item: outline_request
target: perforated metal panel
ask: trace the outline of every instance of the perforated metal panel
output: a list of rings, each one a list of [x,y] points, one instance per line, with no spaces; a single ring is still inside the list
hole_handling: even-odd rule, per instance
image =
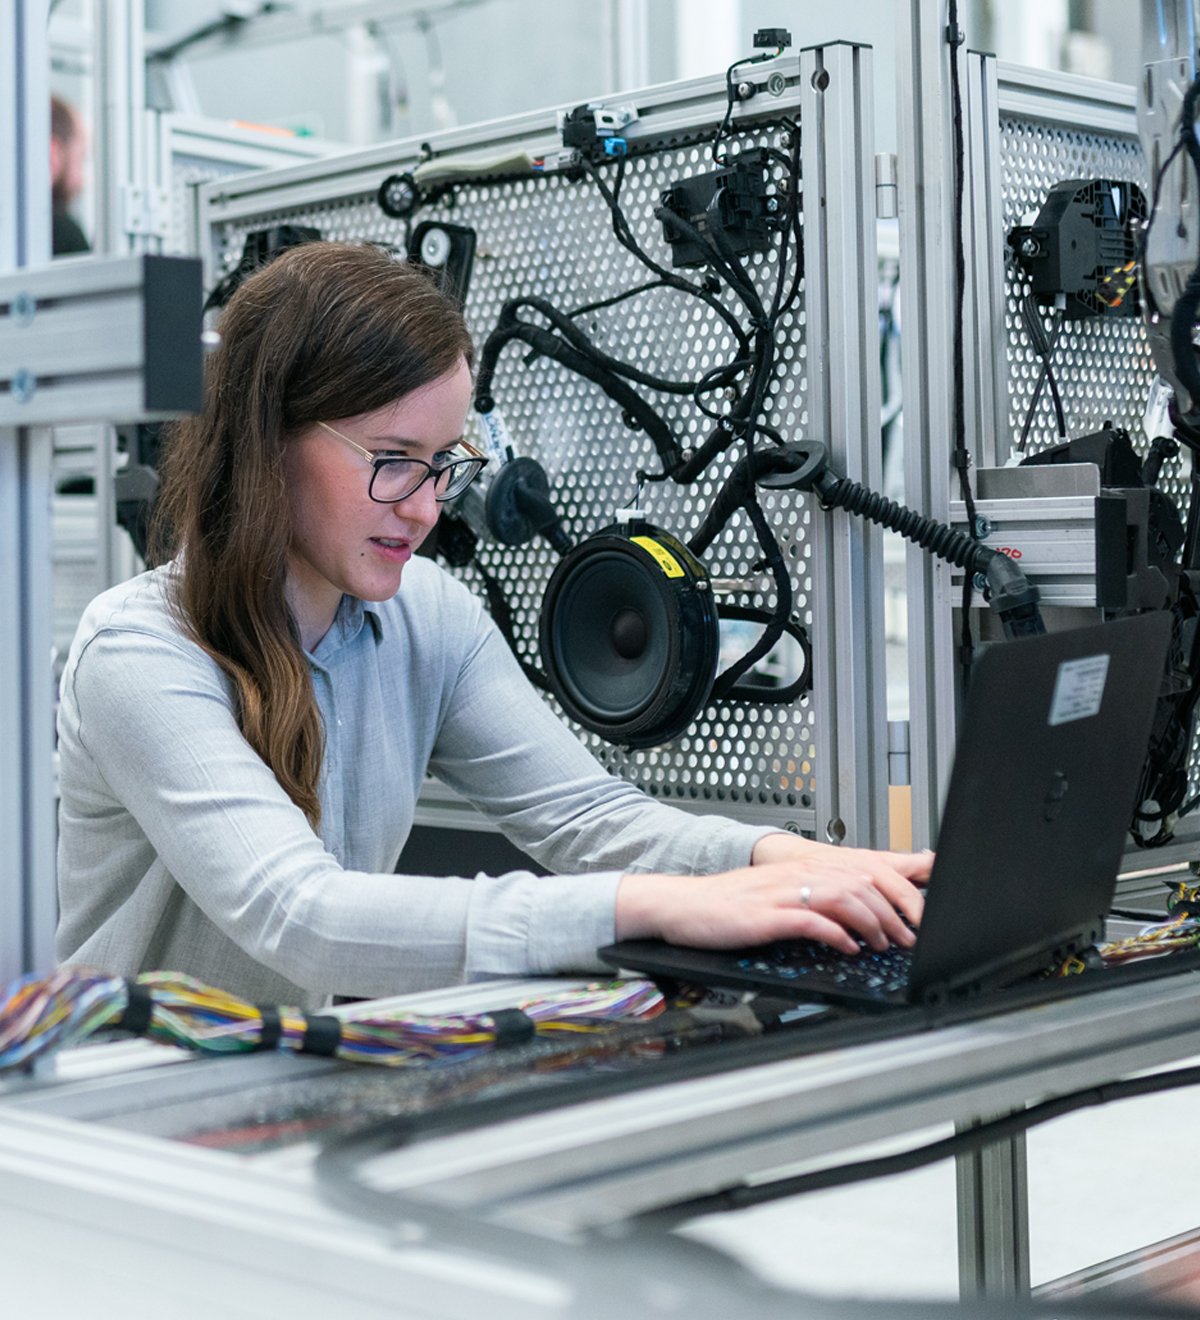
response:
[[[1141,422],[1155,372],[1140,316],[1065,321],[1052,359],[1063,403],[1069,436],[1095,431],[1109,421],[1128,430],[1136,448],[1144,455],[1148,446]],[[1004,230],[1039,208],[1050,186],[1065,179],[1110,178],[1138,183],[1149,199],[1150,182],[1131,109],[1128,133],[1098,132],[1012,116],[1001,116]],[[1040,368],[1020,320],[1018,305],[1029,286],[1016,263],[1011,263],[1006,288],[1010,399],[1009,422],[1013,437],[1019,436]],[[1164,464],[1158,483],[1185,516],[1189,501],[1189,479],[1184,454]],[[1032,453],[1059,443],[1048,391],[1044,389],[1026,449]],[[1190,755],[1188,799],[1200,789],[1200,738],[1195,737]],[[1151,865],[1160,854],[1130,847],[1134,865]],[[1196,832],[1193,822],[1178,831],[1181,840]]]
[[[478,246],[466,310],[477,345],[488,335],[507,300],[536,295],[565,310],[605,299],[654,277],[612,237],[610,211],[591,179],[549,175],[459,188],[452,200],[423,209],[417,219],[443,219],[476,229]],[[809,823],[818,773],[811,703],[805,698],[788,707],[723,705],[708,709],[685,734],[669,746],[629,752],[581,729],[580,736],[606,766],[663,799],[719,805],[744,818],[763,813]],[[518,452],[539,459],[550,477],[554,501],[576,539],[611,522],[616,511],[638,501],[637,470],[658,473],[662,467],[647,437],[626,427],[619,410],[596,386],[546,358],[525,364],[519,347],[511,347],[500,361],[493,392]],[[578,319],[600,349],[669,379],[693,380],[737,355],[729,327],[702,302],[678,291],[657,288]],[[406,247],[405,224],[387,218],[369,194],[336,198],[308,207],[265,213],[217,228],[218,258],[223,269],[236,264],[247,232],[284,221],[318,227],[327,239],[371,240]],[[619,199],[637,241],[658,262],[670,266],[670,252],[652,210],[671,181],[713,168],[708,145],[673,146],[628,160]],[[542,594],[558,557],[544,543],[513,549],[485,540],[478,560],[502,585],[512,607],[518,647],[524,658],[539,663],[537,637]],[[785,435],[798,434],[807,424],[803,295],[781,323],[779,360],[767,420]],[[685,540],[694,532],[738,454],[734,450],[689,487],[648,483],[641,490],[640,507],[648,520]],[[810,510],[795,494],[762,492],[762,505],[793,568],[796,616],[811,629]],[[711,575],[768,581],[754,566],[761,553],[744,514],[738,513],[704,556]],[[700,442],[713,425],[687,397],[644,391],[685,449]],[[780,273],[777,249],[746,259],[761,295],[769,300]],[[786,129],[765,125],[735,137],[730,152],[763,145],[786,150]],[[751,639],[730,629],[722,664],[743,653]],[[770,609],[776,601],[772,590],[736,600]],[[731,294],[722,298],[745,326],[746,311]],[[478,576],[470,566],[459,573],[478,590]],[[790,660],[794,677],[803,661],[796,646]],[[792,279],[794,243],[782,278]],[[773,177],[782,186],[786,169],[777,163]]]
[[[976,57],[971,70],[974,131],[968,138],[968,175],[982,198],[971,217],[975,270],[967,270],[979,322],[973,363],[969,358],[968,409],[978,400],[976,458],[984,464],[1004,463],[1020,434],[1041,371],[1019,311],[1030,285],[1018,263],[1006,252],[1005,238],[1014,225],[1032,222],[1052,186],[1065,180],[1107,178],[1134,182],[1148,194],[1148,177],[1137,133],[1133,88],[997,64],[989,57]],[[1064,320],[1052,358],[1070,437],[1087,434],[1110,422],[1128,430],[1136,448],[1146,454],[1143,415],[1155,373],[1140,316]],[[1131,870],[1189,859],[1200,844],[1200,822],[1192,815],[1179,824],[1173,845],[1149,851],[1128,844],[1125,865]],[[1048,389],[1044,389],[1029,431],[1026,453],[1034,453],[1060,442]],[[1189,494],[1185,456],[1166,462],[1158,483],[1186,516]],[[1189,768],[1189,797],[1200,787],[1200,737],[1193,744]],[[938,719],[953,709],[952,683],[947,682]],[[943,455],[931,456],[931,471],[944,474]],[[1051,333],[1055,313],[1045,308],[1042,322]]]
[[[242,164],[215,161],[211,159],[173,154],[171,160],[169,233],[165,250],[182,254],[197,251],[198,237],[195,232],[194,189],[197,185],[244,172],[245,168]]]
[[[1062,397],[1069,436],[1077,436],[1099,429],[1107,420],[1128,429],[1137,444],[1142,443],[1141,420],[1146,397],[1154,373],[1140,317],[1132,316],[1064,320],[1051,361]],[[1145,192],[1148,188],[1144,159],[1136,137],[1099,133],[1004,114],[1000,123],[1003,188],[1002,209],[1004,234],[1039,211],[1053,185],[1067,180],[1102,178],[1136,182]],[[1005,320],[1009,372],[1008,435],[1014,444],[1020,435],[1041,367],[1022,322],[1019,307],[1030,287],[1021,265],[1011,260],[1007,267]],[[1048,388],[1043,388],[1025,451],[1031,454],[1059,442]],[[1050,334],[1054,315],[1048,310],[1043,319]]]

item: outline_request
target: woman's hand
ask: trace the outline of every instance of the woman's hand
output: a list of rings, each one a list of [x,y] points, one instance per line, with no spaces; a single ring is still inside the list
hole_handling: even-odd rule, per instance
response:
[[[901,915],[916,926],[924,902],[915,884],[929,876],[931,854],[902,854],[833,847],[781,834],[764,837],[755,847],[751,866],[711,876],[672,876],[629,873],[622,878],[615,901],[617,938],[658,937],[677,944],[711,948],[734,947],[794,938],[814,939],[851,954],[859,951],[855,933],[873,948],[882,949],[891,943],[910,947],[916,939]]]
[[[913,925],[919,925],[925,901],[917,886],[927,882],[935,855],[931,851],[904,853],[844,847],[820,843],[783,832],[765,836],[758,841],[752,852],[752,865],[782,862],[815,863],[825,870],[831,883],[867,880]]]

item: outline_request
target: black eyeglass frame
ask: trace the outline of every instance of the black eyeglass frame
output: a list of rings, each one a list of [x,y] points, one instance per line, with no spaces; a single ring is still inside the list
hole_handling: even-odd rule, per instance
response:
[[[423,459],[406,456],[381,456],[374,454],[323,421],[317,421],[317,425],[342,441],[370,464],[373,469],[368,488],[368,495],[375,502],[386,504],[398,503],[415,495],[430,477],[434,480],[435,500],[439,503],[445,503],[459,497],[479,475],[490,460],[484,453],[463,438],[455,442],[454,450],[466,450],[467,457],[455,459],[445,464],[435,465]],[[391,498],[380,498],[373,493],[380,472],[387,467],[401,463],[426,469],[423,474],[405,494]],[[472,469],[470,476],[456,489],[451,490],[455,483],[453,474],[456,470],[468,466]],[[438,483],[446,476],[445,489],[438,489]]]

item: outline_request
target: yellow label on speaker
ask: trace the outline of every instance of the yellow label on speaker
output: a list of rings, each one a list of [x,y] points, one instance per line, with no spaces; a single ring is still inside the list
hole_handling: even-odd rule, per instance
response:
[[[678,578],[684,576],[684,570],[677,560],[658,542],[648,536],[635,536],[630,538],[632,542],[640,546],[652,555],[664,573],[669,578]]]

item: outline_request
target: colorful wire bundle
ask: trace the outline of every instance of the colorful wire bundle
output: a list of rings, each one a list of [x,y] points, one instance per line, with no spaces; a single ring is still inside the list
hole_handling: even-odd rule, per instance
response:
[[[1169,882],[1170,891],[1166,901],[1166,909],[1169,915],[1175,916],[1179,915],[1200,916],[1200,884],[1183,880]]]
[[[1195,948],[1200,944],[1200,918],[1182,914],[1161,922],[1146,926],[1134,936],[1100,945],[1098,951],[1105,964],[1117,964],[1139,958],[1154,956]]]
[[[1105,274],[1097,283],[1097,296],[1100,302],[1111,308],[1120,307],[1128,293],[1135,287],[1137,279],[1137,263],[1132,259]]]
[[[61,968],[43,979],[30,975],[14,980],[6,989],[0,1009],[0,1070],[21,1065],[46,1052],[76,1043],[111,1024],[123,1014],[128,998],[127,984],[123,979],[84,969]]]
[[[1197,948],[1200,944],[1200,916],[1181,911],[1164,921],[1147,925],[1135,935],[1101,944],[1083,953],[1069,956],[1048,975],[1064,977],[1082,974],[1098,968],[1113,966],[1143,958],[1154,957]]]
[[[602,1032],[618,1021],[653,1019],[666,1007],[661,993],[648,981],[611,981],[479,1015],[420,1016],[385,1013],[361,1018],[309,1015],[293,1007],[256,1006],[181,974],[151,971],[131,981],[83,968],[63,968],[42,979],[27,975],[9,984],[0,1003],[0,1071],[20,1066],[50,1051],[82,1040],[102,1029],[124,1029],[158,1042],[207,1053],[234,1053],[280,1049],[390,1066],[445,1062],[541,1037]]]

